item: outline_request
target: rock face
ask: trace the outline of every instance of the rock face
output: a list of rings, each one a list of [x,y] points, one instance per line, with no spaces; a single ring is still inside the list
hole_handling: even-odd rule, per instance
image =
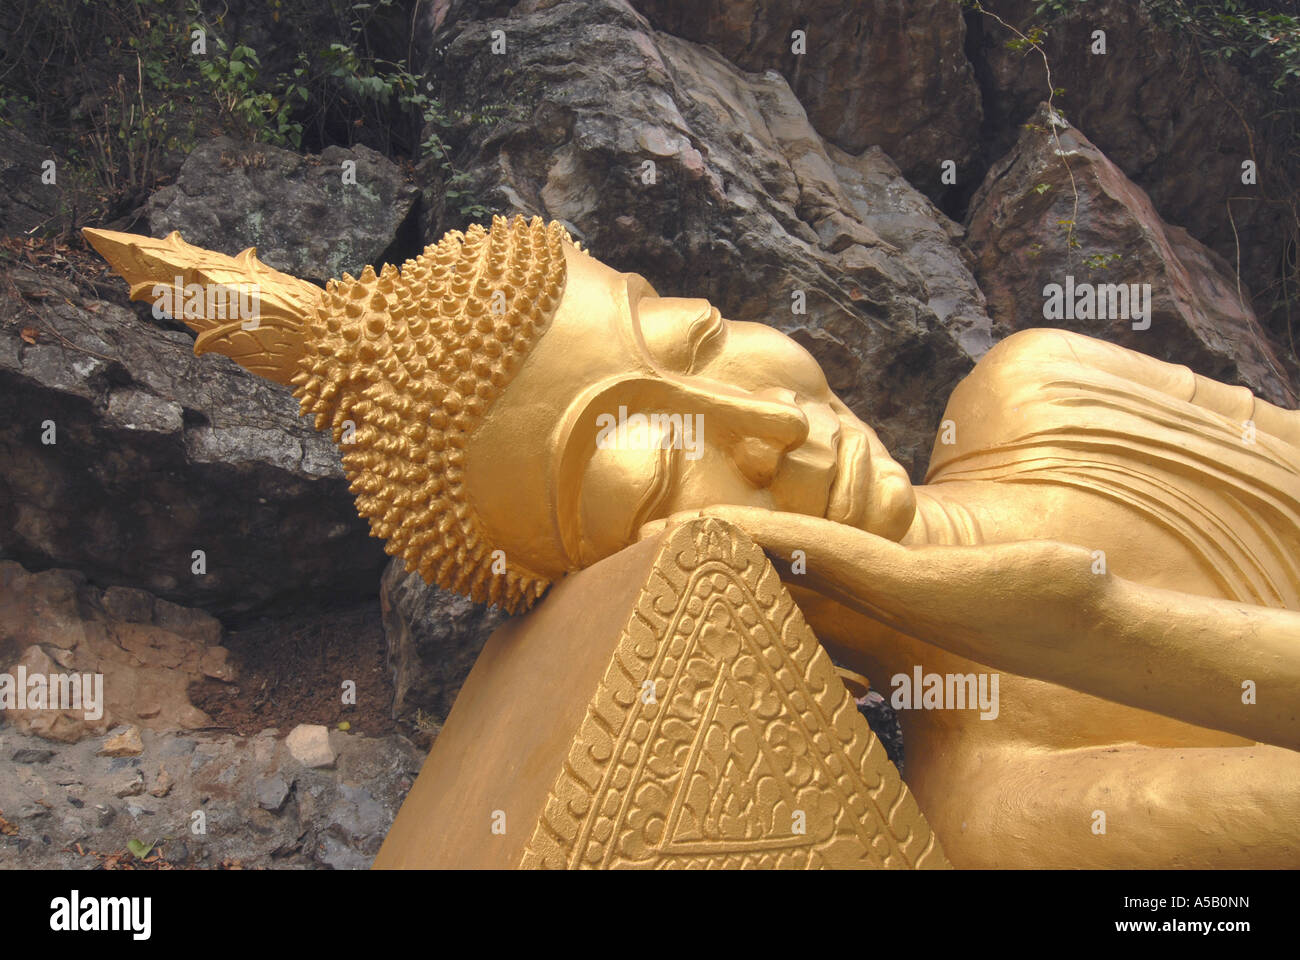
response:
[[[178,229],[187,242],[232,255],[255,245],[260,260],[279,270],[320,283],[347,272],[357,275],[365,265],[404,259],[412,242],[418,187],[405,182],[400,167],[365,146],[326,148],[320,155],[305,156],[268,145],[243,143],[224,136],[200,143],[188,156],[175,183],[150,196],[147,207],[150,229],[157,237]]]
[[[735,0],[725,3],[682,3],[677,0],[633,0],[658,30],[712,47],[737,66],[749,71],[778,70],[788,81],[816,130],[832,144],[852,153],[877,145],[896,161],[914,185],[935,197],[945,188],[940,180],[943,160],[953,160],[960,175],[967,170],[976,149],[982,117],[980,93],[973,70],[965,55],[966,26],[959,6],[949,0],[815,0],[794,4],[755,0]],[[795,53],[795,30],[805,31],[806,53]]]
[[[993,167],[971,204],[970,241],[998,338],[1030,326],[1058,326],[1114,342],[1174,362],[1217,380],[1244,385],[1263,398],[1285,406],[1294,406],[1294,389],[1249,306],[1248,290],[1239,292],[1229,265],[1182,229],[1163,223],[1147,196],[1077,130],[1043,109],[1023,132],[1014,149]],[[1149,328],[1127,317],[1094,315],[1077,319],[1045,317],[1045,286],[1055,283],[1064,289],[1082,284],[1150,285]],[[1060,149],[1050,127],[1053,123],[1059,137]],[[1068,223],[1074,221],[1073,248]],[[1077,212],[1071,180],[1078,191]]]
[[[1270,152],[1262,106],[1236,69],[1236,62],[1198,55],[1187,36],[1174,36],[1152,20],[1144,5],[1123,0],[1082,3],[1075,14],[1051,22],[1044,44],[1052,69],[1052,83],[1066,90],[1058,102],[1071,122],[1088,133],[1100,150],[1147,193],[1165,220],[1182,226],[1231,264],[1239,253],[1244,283],[1257,297],[1254,308],[1263,315],[1274,308],[1287,223],[1286,210],[1266,203],[1264,197],[1281,197],[1289,189],[1261,174],[1256,186],[1242,183],[1242,162]],[[976,57],[986,81],[984,104],[992,137],[985,148],[990,163],[1007,150],[1049,89],[1040,58],[1005,48],[1012,35],[991,20],[971,13],[968,17]],[[1035,14],[1036,0],[1000,0],[995,9],[1004,19],[1021,26],[1042,21]],[[1106,33],[1106,54],[1093,54],[1093,33],[1100,28]],[[1243,120],[1257,125],[1254,147]]]
[[[28,235],[52,224],[56,217],[62,196],[62,188],[56,183],[42,183],[42,164],[57,157],[53,151],[33,141],[14,128],[0,126],[0,182],[6,186],[0,193],[0,233],[15,235]]]
[[[232,682],[236,675],[221,644],[221,624],[207,613],[160,600],[141,590],[115,587],[102,591],[90,585],[79,572],[52,570],[31,574],[12,561],[0,561],[0,669],[15,677],[21,664],[29,675],[102,675],[93,707],[84,697],[79,709],[33,709],[0,711],[0,723],[8,721],[13,729],[54,741],[73,742],[102,733],[115,724],[126,723],[157,730],[201,728],[210,719],[189,701],[188,685],[207,676]],[[131,737],[125,733],[112,748],[116,757],[130,752]]]
[[[49,754],[37,739],[8,732],[0,745],[0,825],[0,868],[96,869],[107,855],[125,856],[130,841],[152,844],[150,853],[177,867],[305,868],[365,869],[370,866],[423,760],[406,738],[329,734],[337,769],[313,769],[299,763],[273,729],[252,738],[166,733],[143,729],[139,754],[114,758],[97,755],[102,743],[90,739]]]
[[[30,568],[72,567],[98,584],[140,587],[168,600],[234,618],[372,595],[385,557],[356,514],[335,447],[301,418],[289,392],[214,354],[195,358],[189,335],[160,329],[120,306],[81,296],[74,286],[54,276],[15,269],[12,284],[0,284],[0,312],[22,322],[0,326],[0,407],[13,412],[0,423],[0,550]],[[37,330],[34,345],[21,338],[24,325]],[[195,551],[201,551],[205,572],[199,573]]]
[[[491,632],[508,618],[502,611],[475,604],[456,594],[429,585],[416,573],[407,574],[401,562],[392,560],[382,577],[380,594],[387,647],[387,662],[394,686],[392,712],[394,719],[442,724],[446,718],[463,683]]]
[[[466,147],[479,196],[501,211],[566,220],[595,255],[616,267],[644,274],[664,296],[707,296],[729,319],[765,321],[790,333],[817,357],[845,402],[875,427],[896,458],[919,478],[945,398],[982,349],[980,298],[954,251],[949,251],[935,291],[926,284],[933,251],[914,260],[909,252],[930,248],[947,229],[940,217],[917,232],[915,218],[933,212],[902,179],[869,158],[860,171],[844,154],[834,161],[789,86],[779,73],[745,74],[707,48],[653,30],[626,4],[617,0],[567,1],[536,9],[520,7],[507,20],[457,23],[444,57],[448,99],[474,109],[503,101],[516,104],[518,119],[472,135]],[[493,29],[504,29],[510,39],[505,56],[487,56]],[[930,304],[961,315],[950,330]],[[878,217],[897,242],[888,242],[870,224]]]
[[[931,201],[908,183],[892,160],[878,147],[870,148],[855,157],[829,145],[826,149],[836,175],[861,219],[884,240],[902,252],[924,278],[927,292],[926,305],[969,357],[977,360],[992,346],[991,325],[984,296],[967,263],[964,228],[946,217]]]

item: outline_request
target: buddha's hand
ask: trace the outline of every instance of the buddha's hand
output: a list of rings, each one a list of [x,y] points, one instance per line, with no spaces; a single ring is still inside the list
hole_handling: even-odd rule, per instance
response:
[[[1045,540],[969,546],[903,545],[863,530],[822,518],[742,506],[718,505],[674,514],[641,527],[642,540],[696,519],[710,517],[735,525],[766,551],[783,579],[806,586],[912,636],[943,637],[937,644],[960,655],[988,663],[994,646],[1015,635],[1036,658],[1056,659],[1082,654],[1082,635],[1064,626],[1102,605],[1113,586],[1112,576],[1093,574],[1091,554],[1082,547]]]
[[[901,625],[897,613],[905,611],[904,596],[917,596],[917,579],[923,579],[924,561],[916,556],[916,550],[860,529],[818,517],[748,506],[715,505],[699,509],[683,511],[647,524],[640,529],[640,540],[654,537],[683,524],[703,518],[715,518],[739,528],[768,554],[782,577],[831,596],[892,626]]]
[[[655,537],[684,524],[703,518],[714,518],[728,523],[740,529],[775,558],[789,560],[797,549],[806,551],[813,540],[847,529],[842,525],[818,517],[769,510],[759,507],[720,504],[693,510],[682,511],[644,525],[640,528],[639,539],[643,540]],[[863,534],[872,541],[890,542],[869,534]]]

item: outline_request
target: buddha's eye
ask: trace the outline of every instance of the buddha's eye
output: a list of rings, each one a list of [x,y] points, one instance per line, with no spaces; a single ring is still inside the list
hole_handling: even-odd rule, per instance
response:
[[[725,335],[726,322],[715,308],[703,299],[642,298],[637,305],[638,319],[643,338],[652,357],[666,368],[683,373],[689,373],[720,344]]]

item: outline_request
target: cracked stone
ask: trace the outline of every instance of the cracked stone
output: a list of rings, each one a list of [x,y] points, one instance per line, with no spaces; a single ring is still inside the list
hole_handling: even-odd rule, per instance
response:
[[[139,729],[134,726],[130,726],[123,732],[107,740],[100,750],[98,755],[112,757],[122,757],[138,755],[144,750]]]
[[[260,779],[257,783],[255,789],[255,796],[260,807],[272,812],[279,812],[288,797],[290,786],[281,776]]]
[[[144,789],[144,782],[142,773],[137,769],[124,774],[114,779],[111,783],[110,788],[114,796],[121,798],[139,795]]]

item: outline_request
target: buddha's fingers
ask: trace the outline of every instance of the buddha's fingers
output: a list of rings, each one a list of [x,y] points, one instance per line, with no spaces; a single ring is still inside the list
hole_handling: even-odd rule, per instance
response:
[[[756,507],[719,504],[699,509],[679,512],[640,527],[639,540],[657,536],[679,525],[703,518],[716,518],[739,528],[774,558],[788,563],[798,557],[807,562],[814,579],[822,580],[832,567],[843,566],[847,559],[860,568],[873,567],[892,560],[897,563],[904,548],[889,540],[843,524],[812,516],[774,511]]]
[[[642,540],[687,522],[708,516],[738,527],[768,553],[783,578],[802,584],[909,634],[917,627],[916,611],[927,605],[928,587],[921,582],[929,577],[923,574],[914,555],[918,552],[863,530],[817,517],[736,505],[718,505],[677,513],[642,527]],[[948,564],[969,560],[965,554],[952,553]],[[956,572],[938,572],[938,583],[950,579]],[[940,616],[940,622],[949,627],[951,617]]]

